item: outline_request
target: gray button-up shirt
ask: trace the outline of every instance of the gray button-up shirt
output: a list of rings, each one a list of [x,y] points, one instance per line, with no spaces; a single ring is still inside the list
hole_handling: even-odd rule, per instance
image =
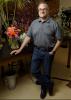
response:
[[[27,35],[33,39],[34,45],[39,46],[37,47],[42,47],[46,48],[50,47],[54,47],[57,40],[61,40],[61,38],[62,38],[60,29],[58,25],[52,18],[47,18],[49,19],[43,22],[39,19],[34,20],[31,24],[27,33]]]

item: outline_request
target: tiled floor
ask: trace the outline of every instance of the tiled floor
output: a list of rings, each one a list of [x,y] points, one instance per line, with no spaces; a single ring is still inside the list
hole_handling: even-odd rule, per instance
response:
[[[2,84],[1,86],[0,84],[0,99],[34,99],[32,100],[36,99],[40,99],[40,86],[35,85],[30,76],[31,75],[27,75],[23,77],[19,77],[17,83],[16,88],[13,90],[9,90],[6,86]],[[57,52],[55,56],[55,57],[52,70],[52,77],[55,77],[63,79],[69,79],[70,81],[71,77],[71,68],[69,69],[68,70],[66,66],[67,60],[67,49],[65,48],[60,48]],[[65,85],[69,82],[67,81],[65,81],[54,79],[55,84],[54,89],[54,96],[52,96],[52,97],[48,95],[48,92],[46,98],[44,99],[71,99],[71,88],[70,88]]]

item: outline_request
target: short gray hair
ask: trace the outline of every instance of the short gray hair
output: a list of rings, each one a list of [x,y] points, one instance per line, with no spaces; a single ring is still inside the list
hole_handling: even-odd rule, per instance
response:
[[[37,8],[38,8],[40,4],[46,4],[49,9],[48,3],[45,1],[40,1],[38,4]]]

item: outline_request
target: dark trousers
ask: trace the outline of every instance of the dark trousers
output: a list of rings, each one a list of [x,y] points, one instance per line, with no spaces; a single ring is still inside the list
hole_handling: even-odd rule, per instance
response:
[[[31,72],[34,77],[40,81],[42,86],[44,87],[48,87],[49,85],[50,83],[51,85],[51,72],[52,64],[54,56],[54,55],[49,54],[49,50],[45,50],[44,48],[39,48],[35,47],[33,53],[31,65]],[[43,73],[41,70],[41,66],[44,68],[43,69]],[[50,50],[51,52],[52,47]],[[40,67],[40,63],[41,65]]]

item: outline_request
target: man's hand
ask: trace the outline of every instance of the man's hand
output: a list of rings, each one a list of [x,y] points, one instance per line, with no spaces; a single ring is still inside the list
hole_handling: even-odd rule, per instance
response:
[[[55,51],[50,51],[49,54],[51,55],[55,54]]]
[[[53,55],[55,53],[52,51],[48,53],[51,55]]]
[[[20,53],[22,51],[19,49],[15,50],[14,50],[10,53],[11,55],[15,54],[16,55]]]
[[[48,53],[51,55],[55,54],[55,53],[59,47],[61,43],[61,41],[59,40],[57,40],[56,44],[53,49],[53,50]]]

